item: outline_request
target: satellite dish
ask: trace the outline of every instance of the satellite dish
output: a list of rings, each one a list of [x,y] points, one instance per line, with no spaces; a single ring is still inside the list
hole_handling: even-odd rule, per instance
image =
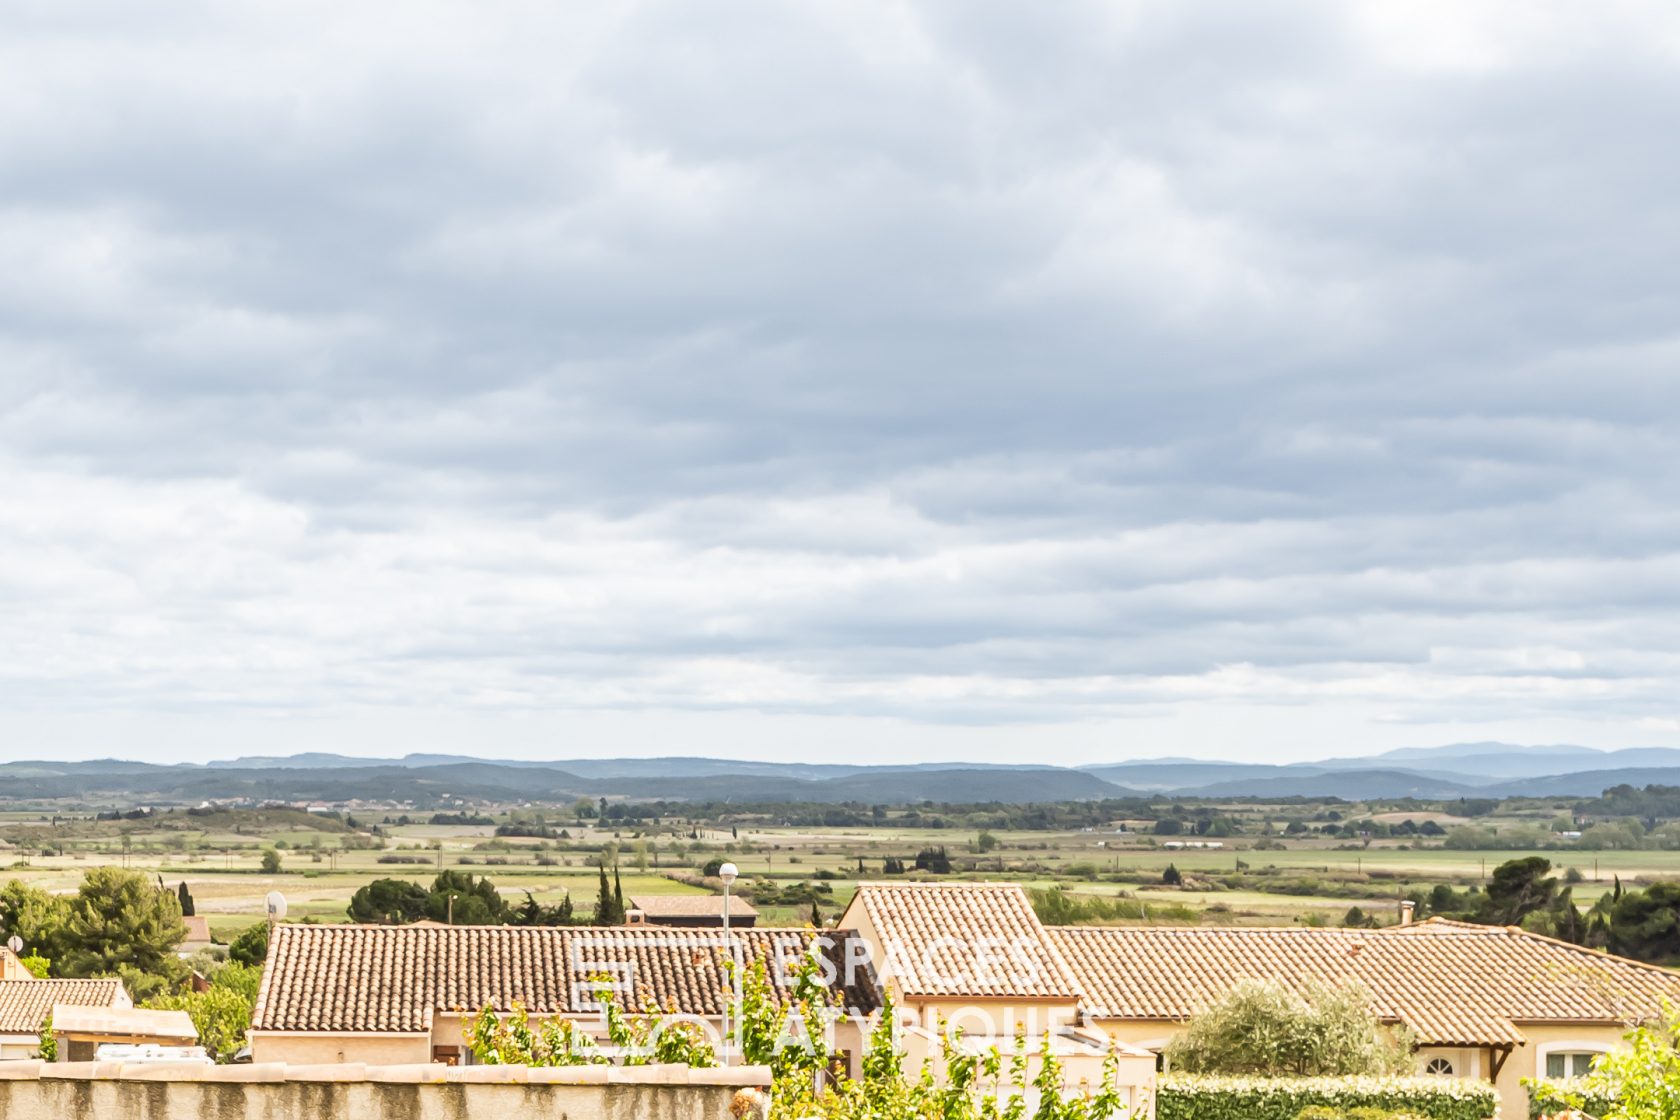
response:
[[[287,903],[282,893],[276,890],[268,893],[265,900],[268,919],[271,923],[284,920],[287,912]]]
[[[7,942],[7,946],[14,955],[21,956],[24,947],[24,943],[20,936],[14,934]]]

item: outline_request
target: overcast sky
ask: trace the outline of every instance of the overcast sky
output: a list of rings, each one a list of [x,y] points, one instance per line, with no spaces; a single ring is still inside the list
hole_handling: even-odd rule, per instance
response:
[[[1108,761],[1159,754],[1282,760],[1466,740],[1680,745],[1680,11],[1671,3],[876,2],[130,4],[0,0],[0,756],[190,759],[308,749],[379,755],[426,749],[525,757],[681,753],[864,760]]]

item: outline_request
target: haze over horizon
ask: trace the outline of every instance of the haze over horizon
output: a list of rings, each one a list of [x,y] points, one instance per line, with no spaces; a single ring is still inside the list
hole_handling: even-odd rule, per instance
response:
[[[544,755],[537,751],[482,751],[471,753],[443,751],[301,750],[271,754],[230,750],[164,760],[168,763],[202,764],[281,759],[305,759],[315,756],[365,759],[369,765],[415,759],[438,761],[469,758],[497,762],[546,762],[563,771],[568,761],[612,759],[704,758],[720,762],[832,762],[839,758],[788,757],[787,753],[764,752],[753,754],[723,751],[701,755],[682,751],[661,751],[641,743],[630,749],[593,754],[581,749],[562,755]],[[1607,761],[1629,748],[1597,748],[1574,744],[1514,744],[1486,741],[1339,754],[1312,755],[1284,763],[1311,767],[1312,762],[1369,758],[1374,769],[1455,771],[1459,755],[1449,761],[1444,755],[1469,750],[1473,757],[1531,753],[1549,758],[1568,760],[1568,765],[1553,765],[1548,772],[1593,771],[1601,756]],[[1176,755],[1111,757],[1043,762],[1020,757],[989,760],[964,755],[895,757],[877,752],[864,752],[845,761],[861,765],[1012,766],[1060,766],[1068,769],[1115,764],[1234,763],[1259,760],[1233,755]],[[68,756],[30,759],[27,755],[8,755],[0,761],[157,761],[125,755],[75,752]],[[1672,764],[1665,760],[1654,763],[1637,762],[1630,765],[1668,767]],[[1646,747],[1656,751],[1679,748]]]
[[[1680,747],[1680,326],[1679,9],[1652,1],[1553,11],[1516,3],[1079,4],[1057,9],[996,3],[481,6],[420,2],[405,15],[306,1],[217,7],[18,4],[0,20],[0,583],[0,757],[186,760],[317,751],[390,757],[419,751],[522,759],[677,754],[758,759],[1095,763],[1164,756],[1284,762],[1465,741]]]

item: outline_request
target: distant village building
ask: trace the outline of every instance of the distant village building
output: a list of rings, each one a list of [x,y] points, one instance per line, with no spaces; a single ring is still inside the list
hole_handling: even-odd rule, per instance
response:
[[[207,916],[202,915],[190,915],[182,918],[186,931],[185,937],[177,949],[178,954],[183,957],[191,956],[201,950],[210,948],[213,943]]]
[[[637,895],[631,897],[627,918],[633,924],[668,927],[722,928],[724,898],[720,895]],[[729,920],[731,928],[753,928],[759,916],[754,906],[737,896],[729,898]]]

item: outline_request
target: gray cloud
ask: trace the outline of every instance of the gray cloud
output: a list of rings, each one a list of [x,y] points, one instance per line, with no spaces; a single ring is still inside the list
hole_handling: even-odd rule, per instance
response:
[[[851,4],[829,9],[745,2],[706,6],[624,3],[586,12],[421,3],[401,18],[323,4],[152,7],[144,20],[102,5],[13,4],[0,20],[0,700],[13,731],[37,750],[106,750],[113,716],[138,747],[227,754],[243,728],[332,727],[333,745],[388,753],[412,742],[422,710],[473,713],[433,746],[606,749],[776,750],[785,729],[848,728],[891,749],[1009,757],[1026,741],[1074,756],[1359,749],[1475,732],[1615,744],[1679,740],[1678,466],[1680,209],[1672,189],[1680,19],[1656,2],[1578,14],[1523,5],[1161,5]]]

